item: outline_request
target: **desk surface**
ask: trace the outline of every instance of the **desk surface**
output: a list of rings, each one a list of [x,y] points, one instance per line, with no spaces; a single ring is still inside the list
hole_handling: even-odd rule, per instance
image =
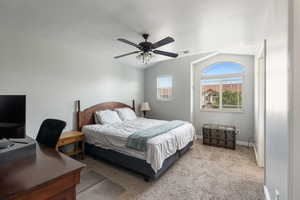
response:
[[[12,195],[21,194],[28,191],[33,190],[38,187],[51,181],[61,177],[74,171],[82,169],[85,165],[79,162],[52,149],[37,144],[36,151],[36,156],[32,157],[23,158],[12,162],[6,165],[0,166],[0,199],[4,198],[4,199]]]

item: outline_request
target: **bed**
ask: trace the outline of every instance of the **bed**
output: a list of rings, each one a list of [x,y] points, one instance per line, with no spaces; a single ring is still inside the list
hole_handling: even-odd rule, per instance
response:
[[[159,135],[147,140],[145,151],[136,150],[128,147],[128,138],[137,132],[151,129],[169,124],[169,122],[167,121],[142,118],[137,118],[133,120],[126,120],[116,123],[103,125],[96,123],[95,114],[93,113],[106,110],[113,110],[121,108],[128,108],[135,111],[135,107],[134,100],[132,106],[127,105],[119,102],[106,102],[88,108],[82,111],[80,109],[80,103],[78,100],[78,129],[82,131],[86,137],[86,141],[85,150],[87,154],[95,158],[107,161],[111,163],[138,173],[142,175],[146,181],[158,178],[178,160],[185,152],[189,150],[193,143],[195,132],[193,125],[187,122],[182,122],[179,126]]]

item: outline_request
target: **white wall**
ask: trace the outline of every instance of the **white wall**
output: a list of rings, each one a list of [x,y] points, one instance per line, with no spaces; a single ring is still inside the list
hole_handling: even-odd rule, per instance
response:
[[[74,101],[80,99],[82,103],[83,108],[105,101],[120,101],[131,105],[131,100],[135,99],[138,104],[143,101],[143,71],[135,68],[129,67],[116,63],[113,58],[105,54],[105,49],[97,54],[90,54],[87,50],[61,44],[53,38],[39,37],[39,35],[23,34],[22,30],[5,28],[0,26],[0,94],[27,94],[27,134],[31,136],[35,137],[42,121],[47,118],[57,118],[67,121],[67,129],[72,129],[75,125],[74,114],[75,108]]]
[[[275,199],[275,192],[277,189],[280,194],[280,200],[288,200],[288,170],[289,154],[288,113],[289,109],[288,98],[288,91],[289,87],[288,82],[288,1],[284,0],[269,0],[269,12],[268,21],[266,25],[267,34],[266,81],[266,142],[265,183],[272,200]]]
[[[220,54],[199,63],[194,64],[195,77],[194,104],[194,124],[199,133],[201,133],[202,126],[206,123],[212,123],[229,125],[233,125],[237,127],[240,131],[240,135],[237,135],[237,140],[245,142],[252,141],[254,140],[254,56],[240,55],[224,54]],[[244,67],[245,71],[244,75],[243,94],[243,112],[223,112],[204,111],[200,109],[201,105],[200,104],[200,92],[196,91],[201,91],[200,86],[200,76],[203,69],[213,64],[225,61],[227,61],[239,63]]]
[[[290,197],[291,200],[296,200],[300,199],[300,189],[299,191],[300,185],[300,158],[299,154],[300,150],[300,133],[299,135],[300,125],[299,121],[300,119],[300,81],[299,76],[300,78],[300,72],[299,68],[300,64],[300,29],[300,1],[294,0],[295,1],[290,0],[290,11],[289,9],[290,17],[290,45],[291,49],[290,50],[292,54],[291,60],[290,83],[291,100],[290,102],[292,105],[290,109],[291,117],[291,129],[290,148],[291,152],[290,153],[291,162],[290,171],[290,180],[291,178],[290,192],[291,196]]]
[[[165,61],[158,63],[152,67],[145,69],[144,74],[144,81],[145,90],[144,88],[145,101],[149,102],[152,109],[148,116],[159,119],[170,120],[178,119],[190,121],[191,99],[190,101],[191,91],[191,70],[190,63],[195,60],[199,59],[207,55],[207,53],[203,54],[184,57],[176,59]],[[173,94],[172,101],[157,101],[157,92],[156,88],[157,84],[156,80],[159,75],[171,75],[173,78]]]

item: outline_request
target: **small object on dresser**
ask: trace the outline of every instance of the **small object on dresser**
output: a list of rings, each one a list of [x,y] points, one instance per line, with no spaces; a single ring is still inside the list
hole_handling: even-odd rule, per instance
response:
[[[221,147],[232,149],[234,150],[236,147],[236,138],[237,130],[235,126],[224,125],[216,124],[204,124],[202,130],[203,128],[203,144],[212,146]]]
[[[7,148],[12,144],[9,140],[5,139],[1,139],[0,142],[0,149],[4,149]]]
[[[17,139],[11,140],[1,140],[0,157],[0,166],[19,159],[27,157],[34,157],[36,152],[36,141],[30,137],[26,136],[26,138]]]
[[[69,131],[67,132],[63,132],[61,135],[56,147],[57,150],[60,150],[60,148],[66,145],[70,145],[70,144],[74,145],[73,151],[69,152],[61,152],[69,156],[79,155],[79,154],[81,155],[81,159],[84,159],[85,138],[84,133],[77,131]]]

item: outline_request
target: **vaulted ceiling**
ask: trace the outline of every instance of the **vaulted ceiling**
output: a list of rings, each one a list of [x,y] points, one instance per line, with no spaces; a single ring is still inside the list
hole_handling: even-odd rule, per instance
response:
[[[62,45],[80,49],[89,53],[110,57],[136,50],[132,47],[115,40],[120,37],[139,43],[142,39],[141,33],[150,33],[149,40],[154,42],[167,36],[175,37],[176,42],[160,49],[177,52],[188,50],[193,54],[198,52],[221,51],[240,53],[251,53],[255,47],[263,38],[263,31],[266,15],[266,2],[262,0],[150,0],[25,0],[0,0],[0,29],[14,29],[25,35],[28,34],[54,41]],[[114,61],[133,66],[144,67],[133,55]],[[152,60],[155,62],[166,58],[158,55]]]

